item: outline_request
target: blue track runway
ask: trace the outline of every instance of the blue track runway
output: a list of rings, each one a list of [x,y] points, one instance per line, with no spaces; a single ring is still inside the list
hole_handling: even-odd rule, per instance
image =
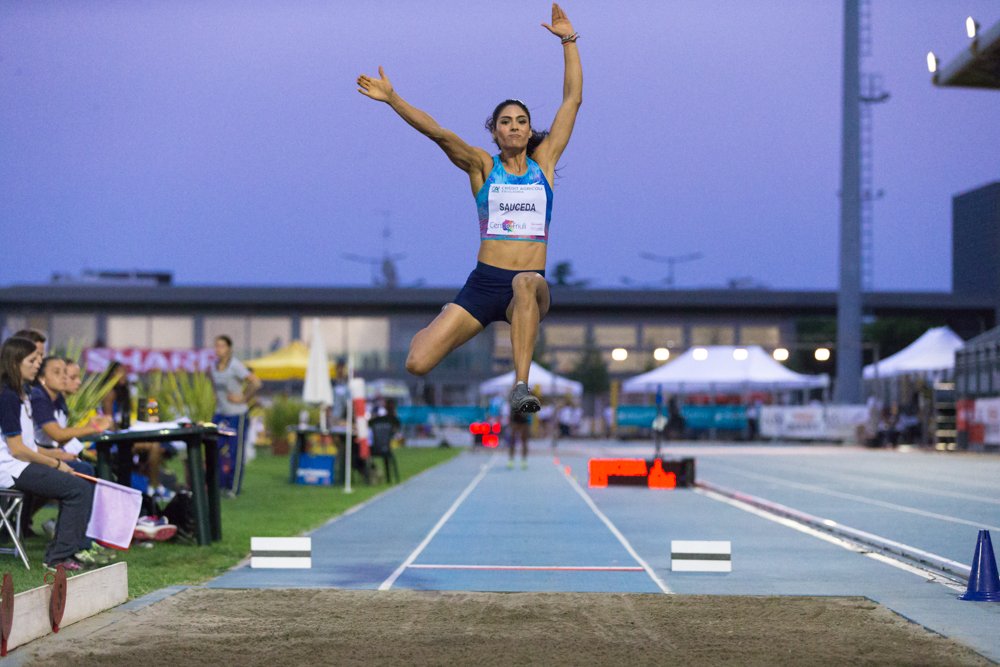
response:
[[[213,587],[319,587],[439,590],[620,592],[741,595],[865,595],[944,635],[963,641],[994,660],[1000,660],[1000,640],[994,630],[1000,622],[1000,603],[959,602],[957,590],[904,563],[854,549],[835,538],[701,490],[652,490],[639,487],[586,488],[587,460],[599,456],[652,456],[651,446],[603,442],[566,442],[553,457],[547,447],[538,447],[528,470],[508,469],[504,458],[485,451],[466,453],[399,486],[314,532],[312,570],[254,570],[241,566],[208,584]],[[969,565],[979,527],[990,529],[1000,544],[1000,457],[876,451],[820,446],[730,446],[709,444],[672,447],[667,456],[695,456],[699,479],[824,518]],[[670,540],[731,540],[734,570],[727,574],[674,573],[670,568]]]

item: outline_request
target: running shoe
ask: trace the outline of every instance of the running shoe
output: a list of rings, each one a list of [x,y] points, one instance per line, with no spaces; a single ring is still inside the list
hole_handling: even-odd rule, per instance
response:
[[[92,543],[90,550],[96,553],[100,559],[104,560],[106,564],[108,564],[116,560],[118,555],[117,550],[103,546],[96,541]]]
[[[85,567],[101,567],[110,563],[109,559],[98,551],[92,547],[82,550],[74,554],[73,559]]]
[[[62,565],[66,572],[78,572],[83,570],[84,566],[74,558],[67,558],[66,560],[43,564],[48,571],[56,572],[58,566]]]
[[[512,459],[507,461],[507,469],[508,469],[512,470],[514,467],[514,462]]]
[[[531,393],[526,383],[520,382],[515,385],[510,396],[510,404],[512,413],[531,413],[538,412],[541,406],[539,399]]]
[[[526,459],[521,461],[521,469],[523,470],[527,470],[528,468],[528,462]]]
[[[165,518],[147,515],[139,518],[133,534],[133,539],[140,541],[163,541],[168,540],[176,534],[177,530],[177,526],[168,523]]]

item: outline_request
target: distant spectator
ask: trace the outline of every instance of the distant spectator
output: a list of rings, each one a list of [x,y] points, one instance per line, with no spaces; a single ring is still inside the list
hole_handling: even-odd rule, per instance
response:
[[[213,420],[219,426],[228,428],[236,433],[232,436],[220,436],[218,440],[220,469],[220,486],[228,496],[237,496],[241,489],[246,457],[246,437],[249,403],[255,393],[259,390],[261,383],[233,354],[231,337],[224,335],[215,337],[215,351],[217,359],[211,370],[211,375],[216,395],[216,413]]]

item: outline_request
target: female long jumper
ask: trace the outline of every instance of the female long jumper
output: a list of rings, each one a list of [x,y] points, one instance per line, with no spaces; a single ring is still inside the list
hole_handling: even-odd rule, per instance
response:
[[[439,146],[455,166],[467,173],[478,210],[481,240],[477,266],[460,292],[427,327],[416,333],[411,343],[405,367],[413,374],[424,375],[434,368],[443,358],[496,321],[510,322],[516,379],[511,396],[511,409],[516,412],[536,412],[541,404],[528,388],[528,374],[540,322],[548,312],[551,297],[544,275],[552,205],[552,186],[556,164],[568,143],[582,99],[582,71],[576,41],[578,37],[564,11],[553,2],[551,24],[541,24],[561,41],[564,57],[563,100],[547,133],[533,130],[527,105],[511,98],[498,104],[486,125],[500,153],[493,156],[481,148],[470,146],[453,132],[441,127],[431,116],[407,103],[396,91],[380,65],[378,78],[361,75],[357,78],[358,91],[369,98],[387,103],[400,117]]]

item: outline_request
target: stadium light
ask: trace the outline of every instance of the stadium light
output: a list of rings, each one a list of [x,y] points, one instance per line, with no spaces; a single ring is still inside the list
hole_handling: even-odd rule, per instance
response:
[[[969,39],[975,39],[977,35],[980,26],[970,15],[966,20],[966,31]]]
[[[789,350],[785,348],[777,348],[773,351],[772,355],[775,360],[781,362],[787,361],[789,358]]]
[[[657,361],[667,361],[670,357],[670,353],[669,349],[662,347],[655,349],[653,353],[654,359]]]
[[[814,353],[814,357],[817,361],[824,362],[829,360],[831,356],[830,349],[823,347],[816,349]]]
[[[933,51],[929,51],[927,54],[927,66],[928,70],[931,74],[935,74],[937,72],[939,61]]]
[[[692,354],[693,358],[697,361],[705,361],[708,357],[708,350],[702,347],[698,347],[693,350]]]
[[[744,348],[737,348],[733,350],[733,356],[734,360],[741,361],[748,359],[748,350]]]
[[[624,348],[619,347],[612,350],[611,356],[614,361],[625,361],[628,356],[628,351]]]

